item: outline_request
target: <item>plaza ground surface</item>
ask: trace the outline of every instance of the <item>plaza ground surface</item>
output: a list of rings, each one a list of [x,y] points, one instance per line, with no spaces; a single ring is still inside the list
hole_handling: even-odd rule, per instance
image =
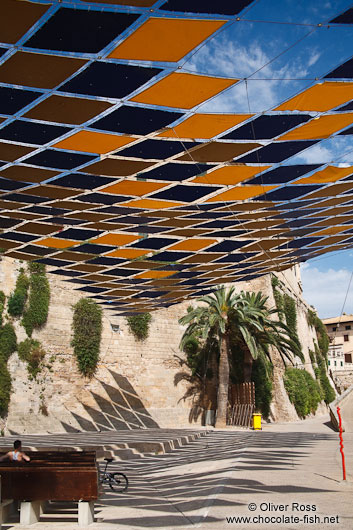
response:
[[[132,530],[144,528],[163,529],[197,528],[214,530],[231,529],[293,529],[300,528],[353,530],[353,432],[344,432],[344,440],[348,481],[342,482],[341,456],[339,451],[338,434],[331,429],[328,416],[287,424],[265,424],[262,431],[235,430],[231,429],[204,431],[191,441],[165,454],[153,454],[135,459],[118,461],[111,464],[111,468],[128,474],[130,485],[127,493],[119,494],[105,490],[95,509],[96,522],[88,527],[92,530]],[[59,506],[54,504],[50,512],[43,515],[40,522],[28,527],[20,526],[15,519],[2,525],[4,530],[37,529],[69,530],[77,528],[76,507],[68,504]],[[139,433],[145,440],[158,438],[158,431],[133,432],[138,439]],[[50,435],[50,442],[56,446],[65,444],[65,435]],[[87,445],[87,435],[75,435],[75,444]],[[160,438],[169,439],[172,432],[160,430]],[[100,433],[100,443],[105,436],[110,444],[112,434]]]

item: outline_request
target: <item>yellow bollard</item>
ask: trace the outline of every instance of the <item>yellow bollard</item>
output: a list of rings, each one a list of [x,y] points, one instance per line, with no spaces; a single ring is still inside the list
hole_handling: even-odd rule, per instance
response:
[[[253,416],[253,429],[256,430],[262,430],[261,423],[261,414],[257,413],[254,413]]]

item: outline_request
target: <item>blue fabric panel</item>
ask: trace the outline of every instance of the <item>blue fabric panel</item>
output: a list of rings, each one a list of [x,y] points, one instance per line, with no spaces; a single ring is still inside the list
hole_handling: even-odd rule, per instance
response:
[[[60,232],[56,237],[60,238],[64,238],[76,240],[89,240],[87,239],[98,237],[102,232],[103,231],[99,231],[87,229],[82,229],[70,228],[68,229]]]
[[[236,160],[237,163],[273,163],[280,162],[295,155],[296,154],[310,147],[318,142],[318,140],[307,140],[303,141],[289,141],[274,143],[260,148],[255,151]]]
[[[118,132],[129,134],[133,134],[144,135],[163,128],[180,118],[184,114],[176,112],[171,112],[159,110],[154,110],[146,108],[127,106],[123,106],[104,117],[91,124],[91,128],[107,131]]]
[[[23,221],[10,218],[2,217],[0,217],[0,228],[5,229],[11,228],[21,223]]]
[[[178,242],[178,239],[166,238],[146,238],[144,239],[139,241],[131,245],[132,247],[136,248],[140,248],[156,250],[172,244]]]
[[[0,87],[0,114],[6,114],[11,115],[16,113],[22,108],[26,106],[36,99],[42,93],[27,90],[11,88],[4,87]]]
[[[70,128],[39,123],[27,122],[29,121],[16,120],[2,129],[0,132],[0,138],[12,141],[25,143],[42,145],[55,139],[70,131]]]
[[[353,78],[353,58],[352,58],[339,66],[323,77],[326,78]]]
[[[275,169],[266,172],[246,182],[248,184],[275,184],[286,183],[296,179],[307,173],[308,173],[322,166],[319,164],[308,164],[304,165],[281,166]]]
[[[42,198],[40,197],[23,194],[17,193],[11,193],[13,194],[8,194],[2,197],[2,200],[6,200],[10,201],[27,203],[32,204],[37,204],[48,201],[48,198]]]
[[[353,24],[353,8],[350,8],[342,14],[336,17],[329,22],[329,23],[338,24]]]
[[[197,142],[185,142],[161,140],[154,140],[146,140],[135,145],[127,148],[117,153],[120,156],[147,159],[158,159],[162,160],[185,151],[185,149],[190,149],[200,144]]]
[[[150,198],[175,201],[191,202],[207,195],[220,189],[219,187],[209,186],[195,186],[177,185],[173,187],[150,196]]]
[[[106,245],[92,244],[87,243],[74,248],[70,248],[70,251],[81,252],[95,254],[99,254],[111,251],[116,249],[116,247]]]
[[[201,174],[205,172],[213,167],[212,165],[200,164],[189,164],[175,163],[171,162],[160,166],[156,168],[149,171],[143,173],[143,178],[146,179],[160,180],[171,181],[178,181],[180,182],[194,176]]]
[[[338,134],[343,135],[349,135],[353,134],[353,126],[349,128]]]
[[[80,195],[79,197],[75,197],[75,199],[83,202],[87,202],[104,204],[109,205],[114,204],[120,202],[126,201],[132,198],[128,196],[120,196],[112,194],[107,194],[96,192],[97,193],[92,193],[85,195]]]
[[[135,14],[106,12],[95,10],[79,10],[67,8],[60,8],[24,45],[33,48],[73,52],[96,53],[106,46],[129,26],[136,21],[139,15]]]
[[[340,112],[349,111],[353,110],[353,101],[350,102],[336,109],[336,113],[338,111]]]
[[[204,250],[203,252],[231,252],[242,247],[251,243],[255,242],[255,240],[244,240],[240,241],[224,241],[217,244]]]
[[[162,261],[171,262],[191,256],[193,254],[190,252],[184,252],[164,251],[166,252],[161,252],[149,258],[147,258],[147,260],[156,261]]]
[[[144,84],[157,74],[162,71],[157,68],[153,68],[100,62],[96,61],[89,66],[75,77],[60,87],[60,91],[65,92],[84,94],[96,96],[102,96],[119,99],[126,96]]]
[[[23,188],[29,185],[28,183],[22,182],[14,181],[10,179],[0,178],[0,190],[9,191],[13,191],[18,189]]]
[[[292,115],[287,115],[283,114],[278,116],[272,115],[263,115],[248,123],[234,130],[222,137],[222,139],[241,139],[248,140],[271,139],[313,118],[309,115],[300,114]]]
[[[114,178],[105,177],[86,174],[80,173],[72,173],[55,180],[51,183],[60,186],[74,188],[92,190],[92,189],[115,182]]]
[[[66,169],[70,170],[75,168],[83,164],[94,160],[96,156],[87,155],[54,150],[50,149],[47,149],[26,159],[26,163],[43,167],[53,168],[60,169]]]
[[[292,186],[286,186],[263,195],[254,198],[253,200],[262,201],[262,200],[277,201],[284,201],[291,200],[310,193],[316,190],[321,188],[323,186],[317,185],[294,185]]]
[[[191,3],[190,0],[169,0],[159,8],[162,10],[195,13],[206,13],[229,15],[237,14],[254,0],[218,0],[216,3],[212,0],[193,0]]]

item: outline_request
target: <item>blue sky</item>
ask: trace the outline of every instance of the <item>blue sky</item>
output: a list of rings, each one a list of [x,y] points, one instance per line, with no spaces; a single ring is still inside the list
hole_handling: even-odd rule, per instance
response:
[[[314,83],[315,78],[321,78],[327,73],[352,57],[353,25],[317,26],[325,23],[352,6],[351,2],[344,0],[327,1],[307,0],[261,0],[248,10],[242,20],[233,22],[190,57],[182,66],[183,70],[203,74],[217,75],[238,78],[248,77],[247,86],[244,81],[199,107],[199,112],[262,112],[269,111],[284,101]],[[353,249],[322,256],[302,265],[302,276],[304,295],[307,301],[316,307],[321,318],[340,315],[353,269]],[[284,164],[309,163],[327,163],[353,165],[353,143],[351,135],[324,140],[289,160]],[[344,309],[345,313],[353,313],[353,284],[352,280]]]

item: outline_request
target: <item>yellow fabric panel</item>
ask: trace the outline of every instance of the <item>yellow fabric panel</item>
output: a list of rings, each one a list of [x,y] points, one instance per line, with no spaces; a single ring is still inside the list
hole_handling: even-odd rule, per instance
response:
[[[136,140],[135,138],[124,136],[87,131],[81,131],[53,145],[53,147],[70,150],[93,153],[104,154],[128,144]]]
[[[152,279],[159,278],[163,278],[174,275],[178,271],[162,271],[150,270],[152,271],[147,271],[139,274],[134,278],[141,279],[148,279],[148,278]]]
[[[335,132],[340,130],[351,124],[353,121],[353,113],[341,114],[330,115],[322,116],[307,123],[285,134],[276,140],[291,140],[314,139],[326,138]]]
[[[35,244],[47,247],[62,249],[62,248],[66,248],[79,244],[79,241],[70,240],[66,239],[52,238],[47,238],[40,241],[33,241],[32,244]]]
[[[206,203],[211,202],[228,201],[243,200],[263,194],[279,186],[266,186],[256,185],[250,186],[235,187],[230,190],[226,191],[211,198],[206,201]]]
[[[150,17],[143,25],[138,28],[109,54],[110,58],[137,60],[173,62],[178,61],[212,34],[225,24],[226,21],[216,20],[204,20],[156,18]]]
[[[309,177],[305,177],[295,182],[295,184],[324,183],[336,182],[338,180],[353,173],[353,166],[346,168],[341,168],[333,166],[329,166],[324,169],[315,173]]]
[[[132,235],[124,234],[118,234],[110,233],[91,240],[91,243],[112,245],[121,246],[128,244],[139,239],[141,239],[141,236]]]
[[[124,202],[124,206],[128,206],[145,209],[163,209],[175,207],[180,206],[180,203],[165,200],[145,199],[135,200]]]
[[[170,247],[170,250],[178,250],[183,251],[181,250],[190,251],[197,251],[204,248],[209,246],[212,244],[217,242],[217,240],[215,239],[187,239],[184,241],[182,241],[175,244]]]
[[[190,182],[215,184],[234,185],[238,183],[248,179],[261,172],[265,170],[272,166],[255,166],[237,165],[232,166],[226,166],[219,168],[212,172],[207,174],[196,177]]]
[[[336,107],[352,99],[353,99],[353,83],[339,82],[325,82],[323,83],[319,83],[311,87],[277,107],[275,110],[290,110],[313,111],[326,111]]]
[[[137,249],[127,248],[125,249],[121,249],[115,250],[104,255],[114,257],[119,257],[129,259],[135,259],[149,253],[149,251]]]
[[[227,79],[183,73],[174,73],[169,74],[169,75],[131,99],[131,101],[148,104],[186,109],[190,109],[224,90],[239,81],[235,79]]]
[[[125,195],[142,196],[168,186],[170,184],[162,183],[164,184],[153,182],[136,181],[128,180],[123,180],[119,182],[101,190],[107,193],[115,194],[120,195]]]
[[[229,115],[213,114],[195,114],[178,125],[159,134],[158,136],[161,137],[201,139],[210,139],[219,134],[239,124],[253,116],[253,114],[245,114],[239,115],[233,114]]]

